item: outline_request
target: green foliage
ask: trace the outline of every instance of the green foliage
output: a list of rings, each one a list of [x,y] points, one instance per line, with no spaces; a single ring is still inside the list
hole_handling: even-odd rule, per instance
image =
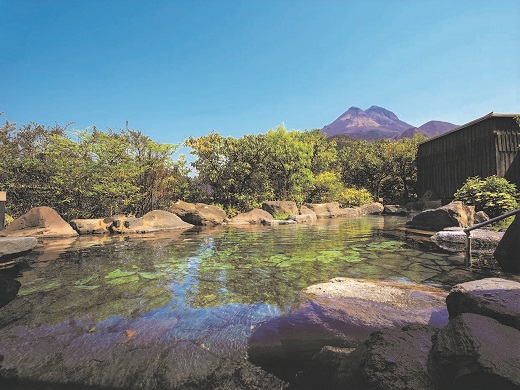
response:
[[[32,123],[18,128],[7,121],[0,131],[0,181],[8,194],[7,209],[13,215],[20,215],[33,207],[45,205],[56,209],[65,219],[102,217],[120,213],[139,216],[153,209],[168,207],[171,202],[184,196],[188,186],[187,171],[183,157],[174,162],[172,157],[179,145],[157,143],[135,130],[117,132],[113,131],[101,132],[94,128],[81,131],[68,131],[66,127],[55,126],[50,128]]]
[[[366,141],[351,139],[347,137],[335,138],[338,148],[338,157],[342,181],[346,187],[366,188],[376,198],[383,197],[389,201],[399,203],[408,201],[416,196],[417,171],[415,161],[419,143],[425,140],[424,136],[418,135],[411,139],[405,138],[397,141],[379,140],[370,143]]]
[[[14,221],[14,218],[8,214],[5,214],[4,227],[4,228],[8,226],[10,223]]]
[[[326,172],[316,175],[316,176],[311,187],[311,191],[307,198],[307,202],[312,203],[324,203],[329,202],[336,201],[341,198],[344,188],[343,184],[340,179],[339,174],[332,172]]]
[[[454,195],[454,200],[459,200],[468,205],[474,205],[477,211],[484,211],[492,218],[513,210],[518,207],[517,201],[518,193],[516,186],[503,178],[494,175],[482,180],[479,176],[468,178],[464,184]]]
[[[224,137],[215,132],[199,138],[192,137],[185,141],[185,145],[191,148],[191,153],[197,157],[191,165],[198,171],[198,176],[192,183],[197,184],[199,189],[191,192],[198,192],[200,199],[204,199],[208,203],[219,203],[232,217],[232,211],[246,211],[260,206],[262,202],[268,199],[291,200],[301,204],[308,198],[316,176],[335,165],[337,154],[334,145],[327,142],[325,136],[318,130],[303,132],[291,130],[287,131],[283,125],[262,134],[245,136],[240,138]]]
[[[282,212],[276,211],[275,211],[273,215],[273,218],[276,220],[287,220],[289,216],[288,214]]]
[[[357,189],[355,188],[347,188],[342,191],[339,201],[342,207],[352,207],[361,206],[373,202],[373,197],[369,191],[364,188]]]

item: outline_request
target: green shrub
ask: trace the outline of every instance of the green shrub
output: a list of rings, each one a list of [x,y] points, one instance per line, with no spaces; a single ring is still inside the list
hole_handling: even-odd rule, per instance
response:
[[[14,218],[8,214],[5,214],[5,217],[4,228],[8,226],[12,221],[13,223]]]
[[[503,178],[494,175],[482,180],[479,176],[468,178],[464,184],[454,195],[454,199],[461,201],[468,205],[474,205],[476,211],[483,211],[487,213],[490,218],[496,217],[509,211],[516,209],[518,205],[517,201],[518,193],[516,186]]]
[[[331,172],[325,172],[317,175],[314,179],[312,186],[311,191],[307,198],[307,202],[312,203],[323,203],[336,201],[337,199],[341,197],[341,194],[344,189],[343,183],[341,182],[340,177],[337,173]]]
[[[358,189],[354,188],[347,188],[342,191],[340,200],[339,201],[342,207],[350,207],[361,206],[365,204],[373,202],[373,197],[371,193],[367,190],[363,188]]]
[[[289,216],[288,214],[282,212],[276,211],[275,211],[273,215],[273,218],[276,220],[287,220]]]

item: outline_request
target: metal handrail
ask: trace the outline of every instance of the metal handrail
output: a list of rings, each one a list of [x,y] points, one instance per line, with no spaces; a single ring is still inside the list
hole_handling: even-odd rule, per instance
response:
[[[499,216],[488,220],[481,223],[476,224],[470,227],[463,229],[463,230],[466,235],[466,240],[465,261],[465,266],[471,266],[471,239],[470,235],[471,231],[490,224],[520,213],[520,209],[515,210],[511,211]]]

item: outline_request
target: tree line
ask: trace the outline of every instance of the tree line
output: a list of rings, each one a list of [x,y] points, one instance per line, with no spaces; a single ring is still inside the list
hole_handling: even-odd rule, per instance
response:
[[[189,165],[184,156],[173,158],[181,145],[158,143],[137,130],[101,131],[94,127],[82,131],[69,130],[70,126],[48,126],[32,123],[18,127],[7,120],[0,130],[0,190],[8,192],[7,213],[17,217],[32,207],[45,205],[56,209],[65,219],[101,217],[120,214],[140,216],[154,209],[167,209],[173,201],[182,200],[220,205],[231,215],[257,207],[267,200],[292,200],[299,204],[338,201],[345,206],[360,205],[381,197],[390,202],[405,202],[416,197],[416,174],[415,159],[418,143],[426,138],[418,137],[396,141],[381,140],[370,143],[341,136],[329,139],[319,130],[302,131],[288,130],[282,125],[263,134],[245,135],[239,138],[221,136],[216,131],[198,138],[190,137],[183,144],[191,149],[193,160]]]

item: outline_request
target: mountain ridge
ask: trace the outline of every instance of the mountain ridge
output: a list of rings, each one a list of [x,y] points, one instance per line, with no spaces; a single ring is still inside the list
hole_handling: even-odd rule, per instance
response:
[[[383,138],[388,139],[393,139],[410,138],[419,132],[429,138],[442,134],[458,126],[448,122],[432,120],[418,127],[413,126],[399,119],[397,115],[391,111],[379,106],[374,105],[365,110],[358,107],[352,106],[334,121],[321,129],[328,137],[339,135],[346,135],[352,138],[370,141]]]

